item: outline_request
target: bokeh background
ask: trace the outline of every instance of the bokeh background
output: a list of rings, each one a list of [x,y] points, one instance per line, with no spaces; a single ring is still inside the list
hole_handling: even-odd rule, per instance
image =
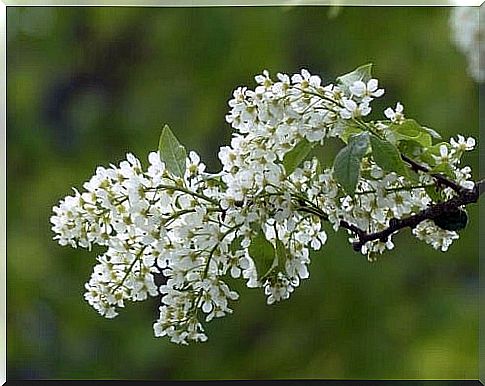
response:
[[[244,288],[244,282],[233,282],[242,299],[234,304],[234,314],[207,324],[209,342],[183,347],[153,337],[152,324],[157,317],[158,299],[128,305],[114,321],[102,318],[83,300],[84,284],[89,278],[97,250],[89,251],[57,246],[49,225],[52,206],[91,176],[97,166],[121,161],[126,152],[133,152],[146,163],[146,154],[156,148],[161,126],[167,122],[185,147],[198,151],[210,171],[218,171],[217,148],[230,141],[231,131],[224,118],[232,91],[237,85],[254,85],[253,76],[264,69],[292,73],[303,67],[321,75],[326,83],[364,63],[374,62],[374,72],[387,94],[373,105],[377,113],[401,100],[409,116],[443,133],[445,138],[459,133],[478,137],[478,87],[468,75],[466,60],[451,42],[449,24],[450,7],[403,8],[343,7],[181,8],[61,8],[7,7],[7,119],[8,325],[8,378],[129,379],[382,378],[478,378],[478,207],[469,207],[470,224],[446,254],[415,240],[408,230],[396,238],[396,248],[372,264],[351,249],[344,234],[332,235],[321,253],[313,253],[310,280],[305,280],[288,301],[268,307],[261,290]],[[465,158],[478,175],[478,151]],[[330,161],[339,148],[330,146],[323,158]]]

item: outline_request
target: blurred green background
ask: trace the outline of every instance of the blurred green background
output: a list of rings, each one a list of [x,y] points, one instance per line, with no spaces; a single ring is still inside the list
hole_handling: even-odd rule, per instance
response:
[[[374,62],[374,73],[387,94],[373,105],[377,113],[401,100],[408,116],[442,132],[445,138],[460,133],[478,137],[478,86],[468,77],[466,60],[451,43],[448,20],[450,8],[438,7],[402,8],[345,7],[331,10],[327,7],[202,8],[35,8],[7,7],[8,234],[8,378],[125,379],[382,378],[478,378],[478,207],[469,207],[470,225],[446,253],[441,253],[411,237],[409,230],[395,238],[397,247],[373,264],[352,250],[344,234],[332,234],[321,253],[313,253],[310,279],[302,282],[289,301],[267,307],[262,290],[246,289],[243,282],[234,282],[242,298],[234,304],[234,314],[207,324],[208,343],[181,347],[153,337],[152,324],[157,317],[158,299],[128,305],[114,321],[101,318],[83,299],[84,283],[88,280],[97,252],[57,246],[49,225],[52,206],[91,176],[97,166],[121,161],[127,151],[135,153],[145,164],[148,152],[155,149],[162,124],[168,123],[186,148],[197,150],[212,172],[220,169],[216,149],[230,140],[231,130],[224,118],[232,91],[238,85],[254,85],[253,76],[264,69],[292,73],[303,67],[321,75],[326,83],[364,63]],[[478,172],[478,151],[464,160]],[[330,147],[328,159],[339,149]]]

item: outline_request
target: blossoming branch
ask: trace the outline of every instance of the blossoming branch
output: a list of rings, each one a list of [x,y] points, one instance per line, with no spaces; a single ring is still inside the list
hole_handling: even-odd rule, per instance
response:
[[[310,250],[320,250],[328,238],[322,224],[328,223],[334,231],[345,230],[353,247],[371,260],[394,246],[392,236],[408,226],[415,237],[445,252],[468,222],[465,205],[477,201],[483,190],[483,182],[473,182],[470,167],[461,165],[462,155],[475,147],[475,139],[458,135],[447,142],[435,131],[406,117],[401,102],[386,109],[382,121],[367,120],[373,100],[382,96],[384,91],[372,76],[370,63],[338,78],[334,84],[323,85],[320,77],[305,70],[291,76],[279,73],[274,80],[267,71],[255,77],[257,88],[238,87],[234,92],[226,119],[234,131],[230,145],[221,147],[218,153],[223,169],[216,174],[208,173],[196,152],[187,152],[166,125],[162,131],[158,152],[149,153],[149,167],[144,171],[138,159],[130,153],[118,166],[98,167],[94,176],[83,185],[83,190],[65,198],[55,207],[51,222],[59,244],[90,249],[93,244],[105,246],[107,251],[98,257],[84,297],[102,316],[114,318],[127,301],[142,301],[151,296],[161,296],[160,314],[153,326],[155,336],[168,336],[172,342],[185,344],[207,339],[202,322],[231,313],[230,303],[240,296],[228,286],[226,277],[243,278],[249,287],[262,287],[269,304],[288,298],[302,280],[309,277]],[[342,148],[331,165],[323,165],[316,157],[306,160],[311,153],[325,152],[327,138],[341,139]],[[154,275],[162,275],[165,283],[157,287]]]

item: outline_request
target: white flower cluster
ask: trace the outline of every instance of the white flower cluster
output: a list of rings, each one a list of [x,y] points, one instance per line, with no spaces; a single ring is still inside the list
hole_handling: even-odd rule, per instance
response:
[[[385,90],[378,88],[378,80],[371,78],[367,81],[355,80],[347,86],[340,84],[322,86],[321,78],[303,69],[299,75],[277,74],[277,81],[272,80],[267,71],[255,77],[258,86],[252,91],[243,86],[235,90],[234,97],[228,104],[232,108],[226,118],[236,131],[230,147],[221,147],[220,155],[228,189],[229,203],[239,202],[242,207],[246,207],[253,194],[265,191],[270,194],[279,190],[293,193],[291,197],[297,197],[299,193],[304,193],[306,204],[318,209],[333,225],[335,230],[339,229],[342,220],[369,233],[377,232],[389,227],[391,219],[414,214],[427,207],[432,201],[424,186],[433,182],[427,173],[419,173],[417,184],[395,173],[384,171],[370,158],[363,162],[356,195],[338,195],[339,187],[330,168],[319,174],[316,167],[304,171],[297,169],[287,177],[283,158],[303,140],[313,143],[323,144],[325,137],[337,137],[344,139],[346,128],[370,113],[372,100],[383,95]],[[463,153],[474,148],[475,142],[473,138],[466,139],[459,134],[458,141],[452,138],[449,144],[440,143],[438,155],[432,154],[429,164],[421,160],[428,168],[446,166],[454,179],[464,188],[473,189],[469,167],[457,168]],[[388,108],[383,112],[390,121],[381,121],[375,126],[375,131],[394,144],[398,143],[399,133],[395,128],[405,124],[404,107],[399,101],[394,109]],[[370,241],[360,250],[371,259],[375,253],[382,253],[386,248],[391,249],[394,245],[390,238],[386,241]],[[432,243],[437,249],[451,241],[447,239],[442,242]],[[301,208],[292,213],[296,222],[301,216]],[[453,190],[446,188],[443,196],[450,198],[453,194]],[[456,238],[456,232],[451,232],[450,239]],[[254,221],[261,222],[261,218],[254,216]],[[350,242],[357,241],[353,233]],[[280,230],[280,239],[286,239]]]
[[[323,145],[327,137],[341,138],[349,147],[355,135],[372,133],[374,140],[386,141],[385,146],[397,146],[412,135],[401,104],[385,110],[386,121],[366,124],[362,119],[371,112],[371,102],[384,93],[374,78],[352,74],[343,76],[336,84],[322,85],[321,78],[303,70],[293,76],[278,74],[275,82],[266,70],[255,78],[258,85],[253,91],[241,86],[234,91],[227,120],[234,130],[230,146],[222,146],[218,154],[223,168],[218,174],[207,173],[197,154],[192,152],[181,162],[185,164],[184,174],[175,173],[160,152],[149,153],[149,169],[143,170],[139,160],[130,154],[118,166],[98,167],[94,176],[83,185],[85,191],[65,198],[53,209],[52,228],[60,245],[89,248],[94,244],[108,247],[106,253],[100,256],[86,287],[85,299],[102,315],[112,319],[125,301],[140,301],[152,296],[161,296],[160,315],[154,326],[155,336],[168,336],[173,343],[207,340],[202,323],[232,312],[229,301],[238,299],[238,294],[230,289],[224,277],[246,278],[248,287],[263,287],[269,304],[288,298],[301,281],[309,277],[310,249],[319,250],[328,239],[322,223],[328,221],[335,231],[343,227],[349,232],[351,243],[359,240],[354,228],[367,233],[379,232],[390,226],[391,221],[417,213],[436,200],[428,194],[437,186],[428,173],[420,172],[412,179],[406,174],[388,170],[370,150],[367,141],[357,162],[355,192],[347,193],[333,166],[323,169],[318,160],[304,161],[311,149]],[[458,168],[462,154],[475,146],[475,140],[459,136],[448,143],[421,146],[417,155],[420,162],[431,170],[448,173],[464,188],[474,188],[469,167]],[[439,228],[433,221],[424,221],[412,233],[443,252],[459,234]],[[394,246],[389,236],[387,240],[372,240],[362,245],[361,252],[370,258]],[[438,192],[446,199],[456,194],[449,187]],[[355,162],[355,154],[350,153],[350,161]]]
[[[308,245],[317,250],[328,238],[321,225],[321,219],[301,210],[300,205],[295,205],[295,199],[307,183],[313,184],[306,194],[306,200],[315,201],[312,205],[324,204],[321,208],[329,208],[330,202],[336,195],[338,188],[335,182],[325,188],[334,192],[334,196],[322,195],[320,201],[316,200],[317,193],[321,188],[319,179],[330,181],[326,175],[317,175],[317,163],[290,171],[286,170],[283,162],[286,154],[303,141],[310,143],[323,143],[325,138],[339,136],[346,120],[367,115],[371,110],[370,103],[374,98],[382,95],[384,91],[378,88],[377,79],[370,79],[367,83],[357,79],[347,90],[332,84],[323,87],[321,78],[304,70],[298,75],[277,74],[278,81],[272,81],[267,70],[254,78],[259,85],[253,90],[242,87],[236,89],[229,103],[231,109],[226,118],[235,130],[230,146],[220,148],[219,157],[223,165],[223,180],[227,187],[222,203],[223,208],[237,216],[249,226],[262,223],[268,240],[274,243],[279,240],[288,252],[286,263],[273,270],[263,283],[268,299],[268,303],[287,298],[300,281],[308,277],[307,265],[309,261]],[[248,286],[258,285],[256,266],[252,264],[242,273],[249,279]]]
[[[412,232],[418,239],[422,240],[431,245],[436,249],[440,249],[444,252],[447,251],[453,240],[460,238],[456,232],[443,229],[435,225],[433,221],[429,220],[425,220],[419,224],[414,228]]]
[[[483,21],[485,17],[485,7],[453,7],[450,18],[450,25],[452,32],[452,39],[463,54],[467,57],[469,70],[472,77],[478,82],[483,82],[485,79],[485,42],[483,28],[484,28]]]
[[[101,314],[109,318],[117,315],[115,307],[123,307],[125,300],[137,301],[163,294],[160,316],[154,327],[156,335],[168,335],[175,342],[184,343],[190,340],[202,340],[206,338],[196,316],[199,309],[206,313],[208,320],[231,312],[227,301],[236,299],[237,295],[219,278],[230,267],[228,246],[234,236],[231,228],[218,219],[220,215],[217,203],[212,197],[219,197],[219,190],[205,179],[204,166],[193,151],[186,160],[186,170],[184,178],[178,178],[167,171],[156,152],[149,154],[150,165],[145,173],[139,162],[131,153],[118,167],[113,165],[109,169],[98,168],[95,175],[84,186],[86,192],[67,197],[54,209],[55,215],[50,218],[59,243],[90,248],[93,243],[108,246],[108,251],[99,257],[90,280],[86,285],[85,299]],[[155,274],[163,274],[167,282],[158,288],[154,279]]]

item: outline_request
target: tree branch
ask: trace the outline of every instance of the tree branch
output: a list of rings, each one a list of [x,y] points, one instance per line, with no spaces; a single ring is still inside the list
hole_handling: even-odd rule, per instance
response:
[[[431,173],[431,176],[435,178],[438,182],[440,184],[444,186],[452,188],[456,192],[459,194],[464,189],[453,181],[447,178],[443,175],[438,173]],[[401,153],[401,158],[410,165],[411,169],[415,171],[421,171],[427,173],[431,172],[428,168],[418,163],[405,155]]]
[[[430,173],[429,168],[417,162],[401,153],[401,158],[410,165],[412,170],[428,173],[436,180],[436,185],[448,187],[454,190],[457,195],[449,200],[435,204],[409,217],[400,219],[392,218],[389,222],[389,226],[380,232],[368,233],[355,225],[351,224],[344,220],[340,220],[339,225],[355,234],[359,239],[353,243],[353,249],[359,252],[367,242],[375,240],[386,242],[389,236],[401,229],[408,227],[412,229],[425,220],[433,220],[446,213],[454,212],[462,206],[477,202],[480,196],[485,193],[485,179],[477,181],[473,189],[468,189],[463,187],[439,173]],[[320,208],[314,206],[308,207],[306,202],[301,201],[298,210],[312,214],[317,216],[324,220],[328,221],[328,215],[323,212]]]
[[[406,218],[400,219],[391,218],[389,227],[379,232],[372,233],[368,233],[353,225],[343,220],[340,222],[340,226],[356,234],[359,240],[353,243],[353,250],[360,251],[364,244],[369,241],[378,240],[386,242],[391,234],[407,227],[414,228],[421,222],[428,219],[432,220],[445,213],[452,212],[464,205],[477,202],[481,194],[485,193],[485,178],[475,183],[474,189],[466,189],[458,186],[459,190],[458,195],[446,201],[432,205],[416,214]]]

